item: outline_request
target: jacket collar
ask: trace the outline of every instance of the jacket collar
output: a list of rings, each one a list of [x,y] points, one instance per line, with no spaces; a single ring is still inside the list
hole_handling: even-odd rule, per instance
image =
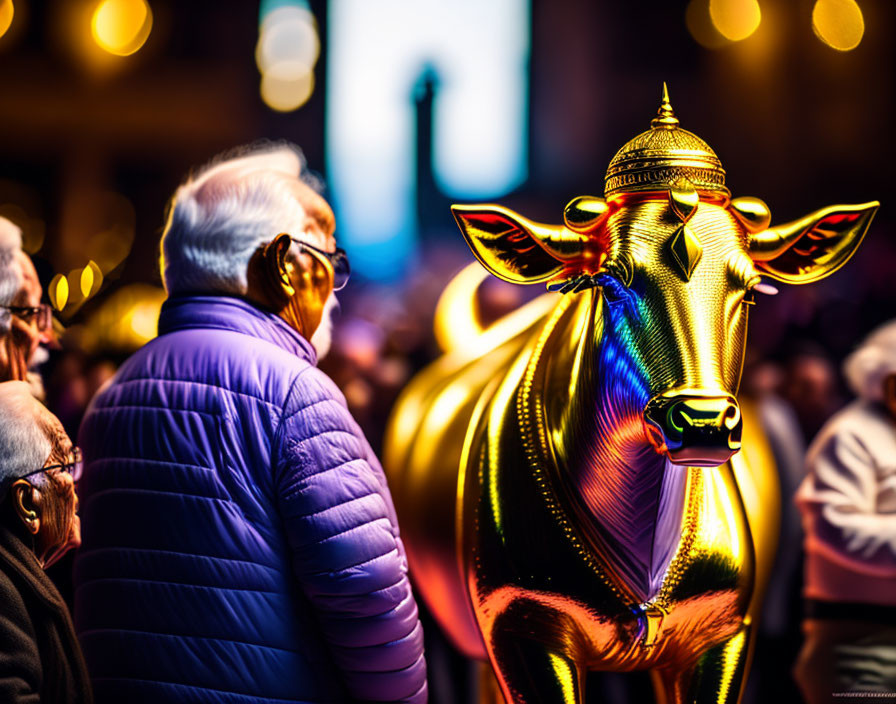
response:
[[[44,571],[33,552],[11,531],[4,526],[0,525],[0,560],[10,565],[23,583],[42,601],[56,611],[64,611],[66,607],[58,591]]]
[[[28,590],[47,610],[48,616],[56,621],[56,627],[63,658],[69,664],[74,690],[69,690],[68,702],[93,702],[91,687],[83,656],[76,637],[70,613],[60,593],[40,565],[32,550],[5,525],[0,525],[0,564],[0,570],[4,571],[24,599],[28,596],[23,590]],[[52,654],[42,649],[40,654],[42,663]]]
[[[160,336],[180,330],[193,329],[217,329],[234,331],[267,341],[306,360],[312,365],[316,364],[317,356],[311,343],[278,316],[265,311],[242,299],[228,296],[199,295],[169,297],[163,304],[159,320],[158,331]]]

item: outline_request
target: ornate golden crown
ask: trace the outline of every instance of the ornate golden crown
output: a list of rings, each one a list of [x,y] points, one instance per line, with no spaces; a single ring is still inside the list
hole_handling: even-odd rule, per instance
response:
[[[651,121],[651,129],[630,140],[618,151],[609,164],[605,181],[605,197],[620,193],[659,190],[665,190],[682,178],[686,179],[699,191],[708,191],[730,196],[730,192],[725,185],[725,172],[718,157],[705,141],[694,134],[681,128],[669,101],[668,91],[664,82],[662,102],[656,117]]]

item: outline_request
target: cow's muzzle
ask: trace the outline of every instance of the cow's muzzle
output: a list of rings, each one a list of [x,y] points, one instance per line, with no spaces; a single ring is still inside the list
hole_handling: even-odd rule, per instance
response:
[[[728,460],[741,446],[742,420],[737,401],[731,395],[713,396],[694,393],[675,392],[656,397],[649,402],[644,414],[648,437],[658,452],[666,454],[672,463],[690,466],[717,466]]]

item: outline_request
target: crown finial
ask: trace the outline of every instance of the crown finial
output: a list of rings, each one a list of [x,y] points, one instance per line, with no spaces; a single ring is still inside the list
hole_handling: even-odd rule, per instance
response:
[[[667,85],[664,81],[663,90],[662,101],[655,118],[651,122],[651,129],[674,129],[678,127],[679,121],[675,116],[674,112],[669,99]]]
[[[610,162],[605,179],[605,194],[608,199],[618,194],[642,192],[667,192],[671,189],[679,190],[681,181],[686,181],[699,193],[711,193],[730,198],[730,192],[725,185],[725,172],[719,159],[710,146],[696,135],[680,127],[669,100],[668,88],[664,83],[661,105],[649,129],[630,140],[619,150]]]

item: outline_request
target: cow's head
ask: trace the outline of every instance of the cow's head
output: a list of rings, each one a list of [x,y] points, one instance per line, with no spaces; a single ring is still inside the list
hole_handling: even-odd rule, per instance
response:
[[[736,397],[744,355],[748,309],[756,292],[771,289],[763,277],[791,284],[811,283],[831,274],[846,262],[859,245],[879,204],[830,206],[784,225],[770,226],[770,210],[756,198],[727,198],[697,190],[682,178],[666,189],[613,195],[608,200],[587,196],[574,199],[564,210],[562,225],[538,224],[496,205],[453,206],[453,213],[474,254],[489,271],[505,281],[521,284],[548,282],[549,288],[573,296],[597,287],[594,326],[599,326],[604,354],[614,356],[604,373],[620,377],[603,382],[644,387],[627,398],[640,398],[644,430],[652,446],[675,464],[713,466],[725,461],[740,448],[741,420]]]

